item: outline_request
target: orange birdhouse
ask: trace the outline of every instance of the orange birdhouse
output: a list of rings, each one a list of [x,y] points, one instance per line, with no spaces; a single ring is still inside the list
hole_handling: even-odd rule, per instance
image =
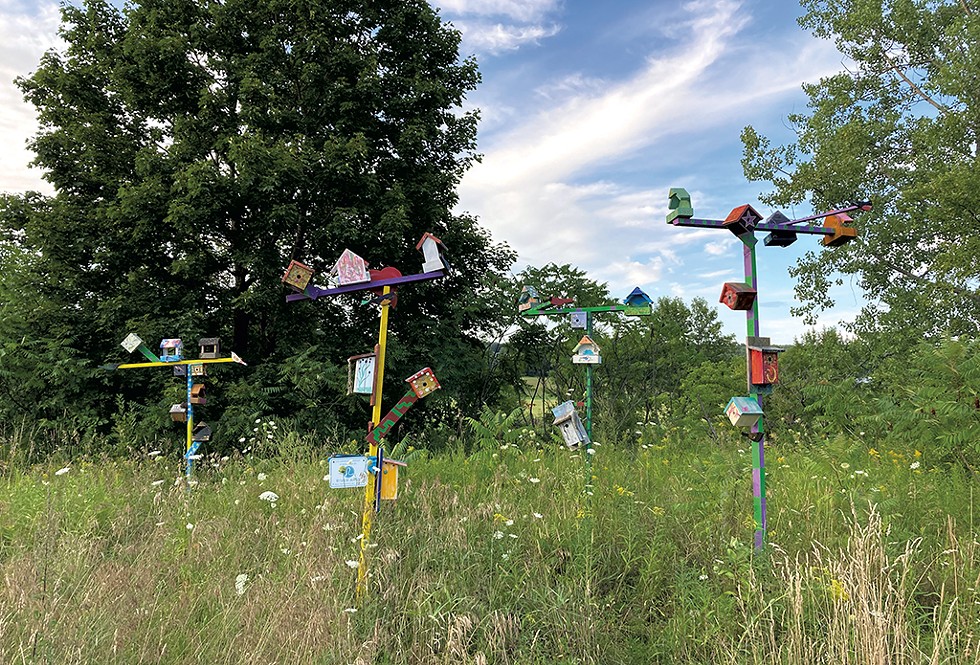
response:
[[[205,384],[192,384],[190,399],[190,404],[201,405],[206,405]]]
[[[774,384],[778,382],[778,354],[785,349],[768,346],[749,346],[750,362],[750,380],[753,385],[761,386]]]
[[[422,398],[441,387],[431,369],[427,367],[410,377],[406,380],[417,397]]]
[[[852,226],[844,225],[853,221],[848,215],[842,213],[828,216],[824,221],[824,226],[835,231],[833,235],[825,235],[822,240],[823,245],[832,247],[836,247],[844,244],[857,237],[857,230]]]

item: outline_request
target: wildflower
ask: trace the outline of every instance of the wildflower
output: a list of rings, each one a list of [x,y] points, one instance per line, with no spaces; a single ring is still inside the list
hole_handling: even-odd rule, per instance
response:
[[[495,512],[493,518],[494,516],[494,521],[506,521],[509,519],[508,518],[498,512]]]
[[[515,520],[509,519],[505,521],[505,526],[509,526],[507,527],[513,526]]]
[[[64,467],[56,471],[54,475],[59,476],[63,475],[68,473],[70,469],[69,467]]]
[[[867,472],[862,470],[855,470],[854,473],[855,476],[867,476]]]
[[[874,457],[880,457],[880,453],[874,448],[870,448],[868,452],[869,456]]]
[[[493,539],[498,540],[502,539],[504,537],[504,533],[502,531],[498,530],[493,533]]]
[[[666,512],[664,508],[659,506],[653,506],[651,510],[655,516],[661,516],[665,515]]]
[[[153,457],[157,456],[161,454],[161,450],[153,450],[148,453],[148,456]]]
[[[246,589],[247,584],[249,579],[247,574],[243,573],[237,575],[235,579],[235,584],[236,594],[240,596],[244,594]]]
[[[343,612],[352,614],[358,612],[357,608],[351,607],[349,608],[344,608]]]
[[[913,456],[916,458],[917,458],[921,457],[922,453],[922,452],[918,450],[914,450]]]
[[[246,440],[246,438],[244,437],[240,437],[239,442],[240,443],[244,443]]]
[[[258,481],[262,481],[266,480],[267,476],[265,473],[261,472],[257,474],[257,479]]]
[[[706,574],[701,574],[698,579],[701,581],[704,581],[708,579],[708,575]]]
[[[541,513],[533,512],[532,514],[534,518],[539,519],[543,518],[543,516]]]
[[[259,418],[258,417],[255,421],[255,424],[259,424],[261,423],[261,419]]]
[[[517,534],[511,533],[509,533],[508,536],[513,539],[514,539],[518,538]]]
[[[273,503],[279,500],[279,496],[275,492],[266,490],[259,495],[259,499],[265,501],[271,502]]]
[[[165,481],[163,480],[156,480],[151,483],[151,486],[158,486],[162,485]]]
[[[194,529],[194,524],[192,523],[187,523],[185,528],[190,531]]]
[[[837,601],[841,601],[845,602],[849,600],[849,595],[844,586],[841,582],[835,579],[831,579],[830,582],[829,591],[832,598]]]
[[[776,462],[780,464],[786,463],[785,462],[785,457],[781,456],[779,456],[776,458]]]
[[[356,560],[347,560],[346,559],[345,564],[352,569],[357,569],[359,566],[359,562]]]
[[[594,455],[596,451],[595,450],[594,448],[589,448],[588,447],[587,452],[590,455]]]
[[[912,470],[916,470],[919,469],[920,465],[920,461],[915,461],[908,467]]]
[[[850,464],[846,462],[844,462],[840,464],[840,468],[846,470],[850,468]]]
[[[530,483],[535,484],[540,483],[540,479],[536,477],[532,477],[528,479]]]

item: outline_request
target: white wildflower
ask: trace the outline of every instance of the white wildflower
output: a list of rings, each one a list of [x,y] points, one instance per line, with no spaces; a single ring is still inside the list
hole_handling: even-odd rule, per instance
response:
[[[531,477],[528,479],[530,483],[535,484],[539,483],[540,481],[540,479],[536,477]]]
[[[544,516],[540,513],[535,512],[531,514],[537,519],[541,519]]]
[[[244,594],[246,589],[246,586],[249,580],[248,574],[242,573],[237,575],[235,579],[235,584],[236,594],[240,596]]]
[[[356,560],[346,560],[345,562],[347,566],[351,568],[352,569],[357,569],[359,566],[359,562]]]
[[[916,470],[916,469],[920,468],[920,462],[918,461],[913,461],[915,462],[911,463],[909,468],[912,470]]]
[[[185,528],[190,531],[194,529],[194,524],[192,523],[187,523]]]
[[[163,480],[156,480],[151,483],[151,486],[155,486],[154,487],[162,485],[165,481]]]
[[[259,500],[267,501],[273,503],[279,500],[279,496],[274,492],[269,490],[262,492],[259,496]]]
[[[352,614],[358,612],[357,608],[351,607],[349,608],[344,608],[343,612]]]
[[[69,473],[70,467],[64,467],[56,471],[54,475],[59,476]]]
[[[258,481],[262,481],[266,480],[267,476],[265,473],[261,472],[257,474],[257,479]]]
[[[148,456],[153,457],[157,456],[161,454],[161,450],[153,450],[148,453]]]
[[[493,537],[495,540],[499,540],[503,538],[505,534],[501,531],[498,530],[493,533]]]

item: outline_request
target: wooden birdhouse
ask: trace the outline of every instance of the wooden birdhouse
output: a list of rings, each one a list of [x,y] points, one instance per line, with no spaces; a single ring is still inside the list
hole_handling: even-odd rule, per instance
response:
[[[393,500],[397,499],[398,493],[398,473],[399,467],[406,467],[407,463],[387,458],[383,460],[381,472],[381,487],[380,498],[383,500]]]
[[[597,344],[587,335],[584,335],[573,350],[573,355],[571,359],[573,364],[601,364],[600,350]]]
[[[586,329],[588,324],[587,317],[587,312],[579,310],[580,311],[573,311],[570,315],[570,324],[572,329]]]
[[[442,255],[440,248],[445,248],[440,239],[430,233],[425,232],[417,244],[415,248],[423,253],[423,261],[422,272],[425,273],[448,269],[448,267]]]
[[[665,220],[669,223],[673,222],[676,218],[690,218],[694,216],[694,212],[690,195],[684,188],[671,188],[669,191],[669,210]]]
[[[180,403],[172,405],[169,412],[173,422],[186,422],[187,418],[187,411],[186,404]]]
[[[418,398],[423,398],[441,387],[431,369],[426,367],[410,377],[406,381]]]
[[[216,337],[211,337],[209,338],[200,338],[199,343],[200,350],[199,357],[202,359],[215,359],[219,358],[220,348],[220,340]]]
[[[187,377],[188,366],[183,364],[173,366],[173,376],[178,377]]]
[[[567,401],[551,409],[555,417],[553,424],[558,427],[566,444],[570,448],[575,448],[581,445],[590,443],[587,431],[578,414],[575,408],[575,403],[571,401]]]
[[[767,246],[785,247],[794,243],[797,238],[797,234],[790,225],[783,229],[777,229],[773,230],[765,237],[763,242]],[[766,224],[787,225],[792,221],[779,211],[776,211],[764,220]]]
[[[751,384],[757,386],[768,386],[778,382],[778,354],[785,349],[769,346],[769,338],[754,337],[750,339],[747,345],[749,356],[749,379]]]
[[[750,233],[763,218],[754,208],[747,204],[733,209],[725,219],[723,226],[728,229],[737,236],[741,236],[745,234]]]
[[[732,310],[751,310],[756,297],[757,291],[748,284],[737,282],[728,282],[724,284],[719,302],[723,303]]]
[[[360,283],[368,282],[371,278],[367,262],[349,249],[345,249],[341,256],[331,270],[330,275],[336,278],[338,285],[342,286]]]
[[[623,300],[626,307],[624,314],[628,316],[642,316],[651,314],[652,299],[643,291],[638,286]]]
[[[139,348],[143,344],[143,340],[134,333],[129,333],[125,339],[121,343],[124,349],[131,353]]]
[[[763,414],[763,411],[756,398],[751,397],[732,397],[725,409],[725,414],[733,425],[746,428],[751,427],[758,423]]]
[[[191,390],[190,403],[194,405],[205,405],[206,403],[205,385],[203,384],[196,383],[192,385]]]
[[[304,290],[310,282],[314,274],[314,270],[308,266],[296,260],[292,260],[288,266],[281,280],[284,283],[300,291]]]
[[[209,441],[212,435],[212,430],[206,423],[202,422],[195,425],[192,434],[192,441],[205,442]]]
[[[836,215],[831,215],[825,218],[824,222],[824,226],[833,230],[834,235],[825,235],[822,240],[823,246],[837,247],[857,238],[857,230],[852,226],[844,225],[853,222],[853,219],[846,214],[841,213]]]
[[[181,339],[162,339],[160,346],[161,351],[160,356],[160,360],[164,362],[176,362],[183,359],[183,345]]]
[[[360,394],[373,395],[375,390],[376,364],[377,357],[375,353],[356,355],[348,358],[348,394]]]
[[[207,374],[206,365],[202,364],[193,364],[189,365],[191,372],[191,376],[206,376]]]
[[[541,301],[535,287],[524,285],[518,299],[518,305],[519,311],[525,311],[530,309],[539,303]]]

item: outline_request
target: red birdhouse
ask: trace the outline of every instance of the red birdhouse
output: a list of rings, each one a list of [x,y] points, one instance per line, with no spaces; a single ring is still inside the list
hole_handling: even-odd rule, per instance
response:
[[[431,369],[426,367],[410,377],[406,381],[418,398],[423,398],[435,390],[441,387]]]
[[[737,236],[741,236],[754,230],[757,224],[763,219],[761,215],[750,206],[746,204],[733,209],[729,214],[724,221],[724,227],[728,229]]]
[[[723,303],[732,310],[750,310],[756,298],[757,291],[746,283],[732,282],[728,282],[724,284],[719,302]]]
[[[778,383],[778,354],[785,349],[768,346],[749,346],[750,362],[750,382],[754,385],[760,386]]]

